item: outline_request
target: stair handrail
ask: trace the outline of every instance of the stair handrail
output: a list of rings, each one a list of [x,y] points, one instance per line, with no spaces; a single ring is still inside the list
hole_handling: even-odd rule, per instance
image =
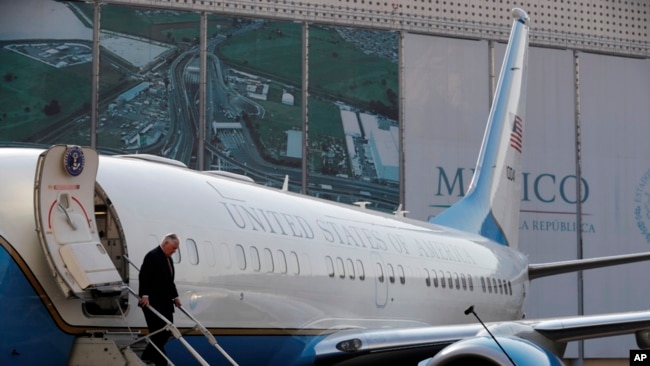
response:
[[[154,308],[148,304],[144,306],[153,313],[159,318],[164,321],[166,325],[162,328],[143,337],[137,340],[138,341],[144,338],[148,338],[155,334],[156,334],[165,330],[169,331],[172,335],[175,338],[188,350],[201,365],[205,366],[209,366],[209,364],[183,337],[178,328],[165,317]],[[130,293],[134,295],[139,301],[140,299],[139,295],[135,291],[129,287],[127,287]],[[160,350],[156,347],[161,354],[166,357]],[[137,343],[138,342],[134,342],[130,344]],[[172,362],[168,359],[167,359],[170,363]]]
[[[120,348],[123,350],[140,341],[145,340],[167,361],[169,365],[174,365],[174,364],[167,356],[164,351],[159,348],[150,338],[154,335],[163,331],[167,331],[167,327],[163,327],[163,328],[136,339],[132,342]]]
[[[239,366],[235,361],[217,342],[214,336],[194,317],[182,306],[178,308],[189,318],[195,323],[201,333],[207,338],[209,343],[213,346],[234,366]]]
[[[198,329],[207,339],[209,343],[213,346],[234,366],[238,366],[234,359],[218,344],[214,336],[193,316],[181,305],[179,308],[189,319],[193,321]],[[176,330],[171,333],[178,332],[179,337],[173,336],[180,340],[182,336],[176,327],[152,307],[148,305],[146,306],[160,318],[166,322],[167,324],[161,331],[165,329],[170,325]],[[126,255],[121,256],[139,272],[140,271],[139,267],[132,262]],[[126,288],[140,301],[140,296],[129,287]],[[182,342],[187,343],[183,338]],[[191,347],[188,343],[186,347]],[[153,334],[158,333],[157,332],[151,333]],[[192,351],[197,352],[192,349]]]

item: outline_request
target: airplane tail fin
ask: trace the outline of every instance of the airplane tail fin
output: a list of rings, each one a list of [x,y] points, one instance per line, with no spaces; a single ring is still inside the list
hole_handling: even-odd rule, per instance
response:
[[[476,167],[467,195],[457,203],[429,221],[432,223],[479,234],[503,245],[516,247],[518,242],[519,228],[519,215],[521,191],[521,156],[523,145],[523,130],[525,110],[525,99],[529,22],[529,17],[523,10],[516,8],[512,12],[514,20],[493,102],[490,111],[486,129]]]

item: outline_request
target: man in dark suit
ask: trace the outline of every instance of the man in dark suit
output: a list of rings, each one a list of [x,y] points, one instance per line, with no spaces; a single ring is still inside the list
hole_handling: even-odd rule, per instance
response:
[[[176,234],[167,234],[163,239],[160,245],[150,251],[145,255],[139,275],[139,293],[140,299],[139,304],[143,309],[149,332],[152,333],[164,327],[166,323],[146,307],[148,305],[154,308],[168,320],[173,323],[174,305],[179,308],[181,304],[174,281],[175,272],[173,262],[170,257],[179,248],[180,240]],[[142,359],[153,361],[157,365],[167,365],[167,360],[149,343],[142,354]],[[151,341],[165,354],[164,346],[172,334],[168,331],[163,331],[152,336]]]

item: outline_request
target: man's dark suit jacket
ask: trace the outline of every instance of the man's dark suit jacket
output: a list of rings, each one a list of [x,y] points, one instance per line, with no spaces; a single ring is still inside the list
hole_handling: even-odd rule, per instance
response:
[[[174,306],[173,299],[179,296],[174,281],[174,270],[173,261],[167,257],[159,245],[146,254],[139,275],[139,294],[141,297],[148,294],[150,305],[160,312],[169,319],[174,311]]]

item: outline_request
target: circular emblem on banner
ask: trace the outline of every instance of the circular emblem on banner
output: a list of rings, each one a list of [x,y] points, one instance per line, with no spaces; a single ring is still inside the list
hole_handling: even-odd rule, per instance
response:
[[[81,174],[84,168],[85,160],[84,154],[82,149],[79,146],[73,145],[67,147],[63,160],[64,168],[67,173],[72,176],[77,176]]]
[[[635,196],[635,208],[634,213],[637,226],[648,243],[650,243],[650,170],[648,170],[641,179],[636,189]]]

